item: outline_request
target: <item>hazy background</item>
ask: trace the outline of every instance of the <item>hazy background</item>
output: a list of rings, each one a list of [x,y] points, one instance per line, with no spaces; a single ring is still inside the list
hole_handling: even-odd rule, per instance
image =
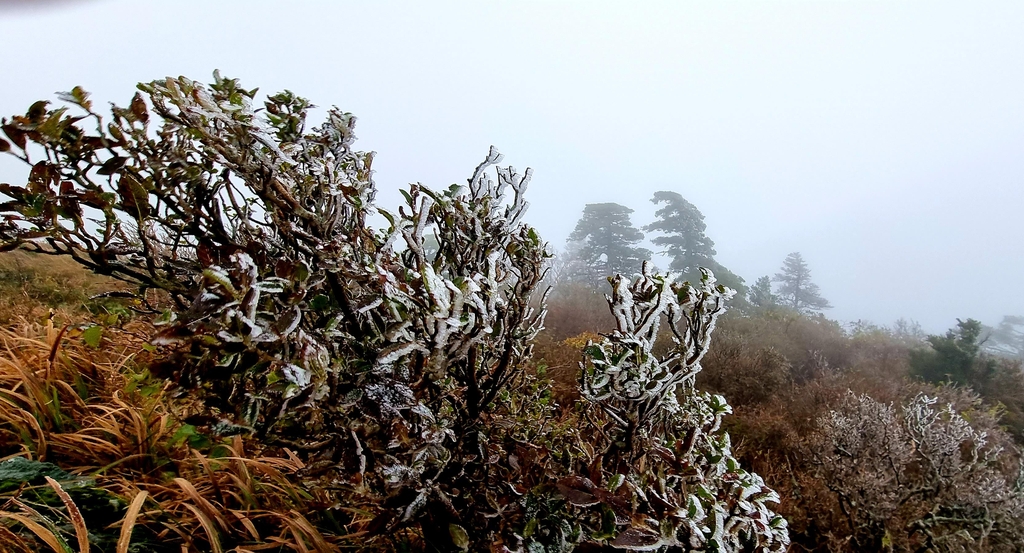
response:
[[[676,190],[703,212],[720,261],[749,282],[777,271],[787,253],[800,250],[832,308],[826,315],[845,321],[866,318],[886,325],[899,317],[917,319],[928,332],[940,332],[969,316],[994,324],[1003,314],[1023,314],[1024,100],[1024,2],[773,1],[667,2],[386,2],[97,1],[0,2],[0,114],[22,113],[31,102],[80,84],[100,100],[127,104],[137,82],[176,74],[206,81],[215,67],[267,93],[289,88],[323,106],[336,105],[359,116],[359,147],[379,152],[374,165],[382,206],[398,205],[397,187],[414,180],[436,187],[463,181],[493,143],[511,165],[535,167],[528,218],[555,247],[562,247],[587,202],[617,202],[633,208],[637,227],[653,220],[652,193],[658,190]],[[15,182],[27,172],[11,159],[1,159],[0,180]]]

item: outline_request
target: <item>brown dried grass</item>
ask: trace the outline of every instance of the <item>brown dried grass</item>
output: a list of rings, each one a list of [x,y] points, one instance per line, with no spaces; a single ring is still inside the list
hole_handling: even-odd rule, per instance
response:
[[[36,509],[18,498],[19,491],[0,495],[0,542],[7,551],[89,551],[88,533],[106,532],[117,538],[116,553],[126,553],[133,541],[143,538],[169,551],[335,551],[354,545],[343,531],[323,531],[321,514],[336,503],[330,493],[302,481],[303,462],[289,451],[271,451],[256,441],[236,436],[200,452],[175,436],[191,406],[170,396],[169,386],[145,377],[143,368],[151,355],[143,350],[142,333],[106,328],[101,349],[87,347],[75,326],[54,326],[52,318],[44,325],[23,323],[17,329],[0,329],[0,460],[16,456],[53,463],[71,473],[91,477],[97,487],[121,499],[127,507],[123,518],[111,528],[90,528],[75,502],[56,479],[47,482],[63,503],[63,509]]]

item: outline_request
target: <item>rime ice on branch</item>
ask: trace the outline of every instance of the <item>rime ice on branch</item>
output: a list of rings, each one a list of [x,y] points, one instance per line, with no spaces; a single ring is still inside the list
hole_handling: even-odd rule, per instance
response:
[[[665,276],[652,274],[647,263],[632,282],[619,275],[609,279],[614,291],[608,300],[617,328],[600,341],[587,345],[581,376],[581,389],[585,399],[601,409],[610,420],[608,444],[603,456],[603,477],[612,483],[630,488],[633,508],[618,512],[615,502],[608,502],[616,515],[632,521],[610,544],[627,550],[657,550],[670,546],[689,550],[738,551],[742,550],[783,551],[789,544],[786,522],[767,505],[780,500],[758,475],[744,471],[732,455],[728,434],[719,430],[722,417],[732,411],[724,398],[695,390],[694,378],[701,369],[700,360],[708,350],[715,323],[734,291],[717,284],[710,270],[701,269],[701,281],[695,285],[671,282]],[[661,356],[652,353],[663,318],[671,330],[674,346]]]
[[[374,208],[373,153],[353,150],[355,117],[332,108],[321,126],[306,128],[310,102],[286,90],[254,107],[255,92],[217,74],[209,86],[181,77],[144,83],[127,108],[113,106],[109,120],[94,110],[86,92],[76,88],[60,97],[77,110],[36,102],[26,114],[3,120],[1,147],[31,166],[25,185],[0,184],[0,246],[71,257],[88,268],[137,285],[137,309],[159,315],[156,343],[175,361],[175,379],[219,417],[229,417],[264,440],[302,450],[310,474],[332,481],[331,500],[355,514],[342,525],[368,549],[386,549],[399,534],[446,551],[567,552],[584,540],[636,551],[677,545],[687,549],[785,549],[786,523],[765,505],[778,498],[759,478],[740,469],[718,424],[729,408],[723,399],[692,387],[717,317],[730,293],[706,271],[699,285],[675,284],[646,270],[635,282],[615,276],[610,301],[619,328],[590,347],[581,385],[585,399],[601,408],[590,438],[602,448],[597,459],[586,459],[599,486],[582,476],[581,429],[567,428],[546,447],[528,442],[551,427],[552,408],[525,401],[532,341],[542,326],[545,302],[531,303],[550,255],[534,229],[522,222],[530,173],[495,167],[501,157],[493,148],[465,185],[437,191],[411,184],[397,213],[380,210],[390,225],[379,233],[366,225]],[[658,357],[652,350],[662,316],[667,318],[677,346]],[[597,519],[576,508],[600,504],[608,508]],[[571,444],[555,464],[556,439]],[[153,289],[167,293],[163,305],[151,305]],[[437,249],[426,247],[431,233]]]

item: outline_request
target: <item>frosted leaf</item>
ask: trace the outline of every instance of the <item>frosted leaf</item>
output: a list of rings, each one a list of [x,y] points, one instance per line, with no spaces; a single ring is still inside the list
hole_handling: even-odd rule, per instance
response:
[[[700,360],[708,349],[716,321],[732,291],[717,285],[710,271],[704,272],[702,282],[695,286],[675,283],[660,275],[652,274],[647,263],[633,281],[617,276],[609,279],[614,291],[608,299],[617,329],[585,347],[580,381],[582,398],[602,408],[610,421],[609,427],[632,439],[623,448],[635,458],[646,454],[649,463],[654,459],[675,459],[675,455],[651,457],[661,443],[682,441],[691,445],[682,453],[697,472],[685,477],[676,473],[672,464],[661,467],[667,476],[664,483],[687,501],[666,519],[648,523],[661,526],[663,535],[673,537],[662,545],[688,545],[695,549],[739,550],[741,543],[752,539],[760,551],[783,551],[790,541],[785,527],[768,527],[764,513],[772,513],[766,503],[777,503],[778,495],[764,487],[761,478],[743,471],[732,454],[729,435],[720,431],[721,419],[732,410],[723,397],[696,391],[692,381],[701,368]],[[673,333],[675,347],[660,355],[654,355],[654,344],[663,317]],[[647,493],[665,503],[666,497],[653,488]],[[640,487],[635,492],[639,501],[649,501]],[[697,522],[707,520],[706,526]]]
[[[286,380],[294,384],[300,388],[304,388],[310,385],[311,379],[310,373],[306,370],[294,364],[287,364],[282,368],[282,372]]]
[[[413,518],[425,506],[427,499],[426,492],[422,492],[406,507],[401,520],[403,521],[407,521]]]
[[[413,342],[395,344],[381,351],[376,360],[376,365],[379,370],[385,369],[389,367],[402,357],[416,351],[427,351],[420,344]]]
[[[415,405],[415,396],[411,389],[404,385],[399,383],[394,383],[386,384],[380,383],[367,386],[364,392],[366,397],[377,405],[381,413],[400,416],[400,410],[409,408]]]
[[[394,485],[414,479],[418,473],[408,466],[400,464],[396,464],[382,467],[379,471],[386,483]]]
[[[288,280],[280,278],[272,277],[258,282],[253,286],[261,292],[276,293],[280,293],[284,291],[289,282]]]

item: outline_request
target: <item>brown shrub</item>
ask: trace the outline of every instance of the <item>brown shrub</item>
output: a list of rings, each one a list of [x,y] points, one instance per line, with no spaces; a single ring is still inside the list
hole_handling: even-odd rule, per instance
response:
[[[715,339],[714,345],[702,361],[704,369],[697,377],[697,385],[702,389],[721,394],[729,399],[731,405],[738,409],[764,402],[775,396],[792,382],[792,369],[788,360],[773,347],[751,348],[742,336],[734,332],[720,332]]]
[[[539,375],[545,377],[550,380],[554,399],[563,408],[571,408],[580,397],[579,392],[578,380],[583,349],[589,341],[600,339],[598,334],[591,332],[584,332],[578,335],[560,340],[556,340],[550,332],[542,332],[534,342],[534,354],[533,363]]]
[[[821,315],[807,316],[782,308],[763,311],[752,316],[745,316],[735,313],[727,313],[720,323],[720,331],[743,337],[746,347],[751,350],[773,348],[790,362],[794,381],[799,383],[811,380],[829,367],[848,367],[851,363],[851,344],[840,324]]]
[[[552,290],[547,303],[548,310],[545,320],[545,332],[557,341],[588,332],[593,333],[606,332],[614,328],[614,319],[609,311],[603,290],[584,284],[570,282],[562,284]]]

